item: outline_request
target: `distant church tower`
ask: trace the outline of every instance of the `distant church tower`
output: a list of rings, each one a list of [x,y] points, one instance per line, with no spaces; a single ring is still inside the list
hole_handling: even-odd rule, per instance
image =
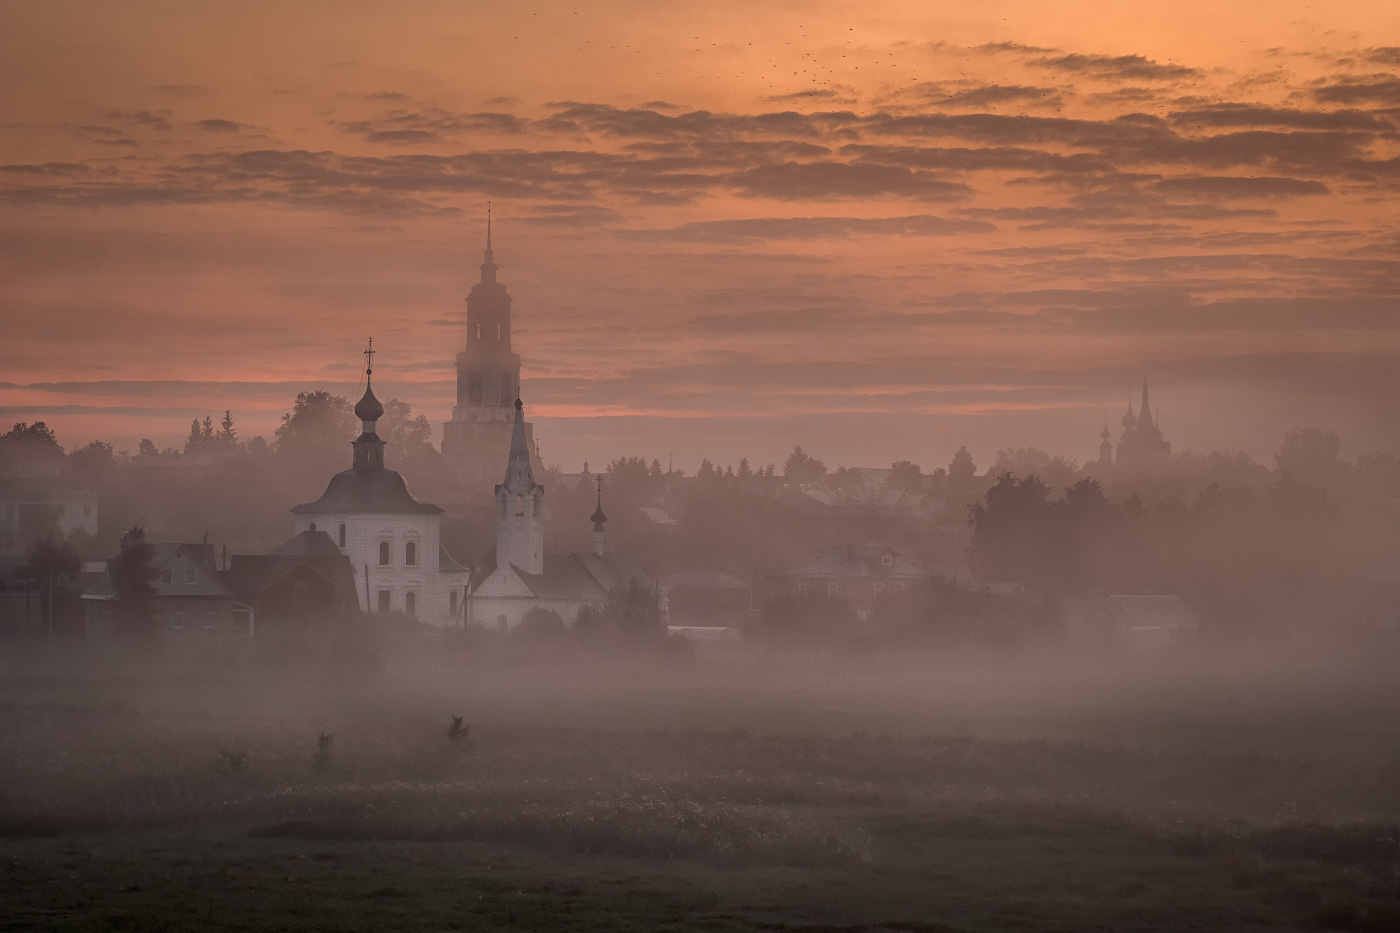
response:
[[[1124,428],[1118,445],[1116,466],[1121,470],[1139,471],[1162,466],[1169,463],[1171,455],[1171,443],[1165,440],[1150,411],[1148,382],[1144,378],[1139,413],[1134,415],[1130,396],[1127,411],[1122,420]]]
[[[451,420],[444,424],[442,451],[467,493],[488,490],[491,477],[510,448],[513,422],[519,421],[512,404],[520,395],[521,357],[511,349],[511,299],[504,285],[497,281],[491,237],[491,219],[488,205],[487,236],[480,281],[472,287],[467,298],[467,348],[456,356],[457,394]],[[523,428],[525,442],[534,466],[542,471],[534,441],[532,424],[524,423]]]

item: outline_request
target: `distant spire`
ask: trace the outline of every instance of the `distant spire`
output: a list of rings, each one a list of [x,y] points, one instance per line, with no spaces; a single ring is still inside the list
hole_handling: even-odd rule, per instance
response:
[[[486,247],[484,253],[484,260],[480,267],[482,274],[481,282],[495,282],[497,267],[494,261],[494,254],[492,246],[491,215],[491,206],[488,200],[487,232]]]
[[[590,519],[593,523],[594,551],[599,557],[605,553],[604,528],[607,518],[603,511],[601,504],[601,490],[603,483],[603,479],[601,475],[596,478],[597,486],[597,506]]]
[[[1141,401],[1138,420],[1140,426],[1150,431],[1155,427],[1153,421],[1150,409],[1149,400],[1149,391],[1146,377],[1144,377],[1141,397]]]

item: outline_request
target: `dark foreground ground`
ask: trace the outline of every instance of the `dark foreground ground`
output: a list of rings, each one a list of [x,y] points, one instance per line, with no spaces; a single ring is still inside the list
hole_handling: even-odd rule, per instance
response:
[[[0,685],[0,930],[220,929],[965,930],[1400,930],[1400,695],[1389,659],[1234,658],[1228,660],[920,662],[846,669],[821,661],[801,667],[749,658],[674,667],[539,664],[519,659],[395,664],[380,674],[282,669],[57,673],[43,662],[7,662]],[[473,726],[465,739],[447,738],[452,714]],[[334,735],[327,754],[316,759],[318,733]]]

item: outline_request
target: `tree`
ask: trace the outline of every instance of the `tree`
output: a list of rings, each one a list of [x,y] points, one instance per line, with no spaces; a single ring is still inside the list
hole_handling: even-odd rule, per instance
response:
[[[1007,472],[1022,476],[1036,475],[1053,488],[1064,488],[1075,482],[1079,464],[1062,456],[1055,456],[1037,447],[1020,447],[1000,450],[991,470],[992,474],[999,476]]]
[[[348,443],[356,434],[357,421],[350,405],[343,397],[334,396],[323,389],[297,394],[292,412],[285,414],[275,433],[276,454],[284,470],[307,485],[323,482],[331,475],[344,469],[350,461]]]
[[[602,615],[611,631],[624,642],[639,643],[656,640],[665,636],[666,632],[659,591],[655,585],[646,586],[634,577],[625,584],[620,584],[610,589],[602,609]]]
[[[951,483],[964,485],[976,476],[977,469],[972,457],[967,448],[963,446],[958,449],[951,461],[947,473]]]
[[[650,470],[644,458],[636,456],[616,458],[608,464],[607,471],[611,479],[619,488],[638,491],[644,491],[651,487],[651,475]]]
[[[146,542],[143,528],[135,525],[122,537],[120,550],[112,565],[111,577],[119,629],[123,634],[138,637],[148,637],[155,633],[154,604],[156,589],[153,583],[158,572],[151,564],[155,550]]]
[[[0,436],[0,467],[21,463],[52,462],[62,458],[64,451],[57,441],[55,432],[41,420],[30,425],[22,422],[14,424],[11,430]]]
[[[567,635],[567,629],[561,616],[553,610],[542,607],[534,607],[525,613],[520,623],[510,634],[516,639],[534,642],[555,642],[563,640]]]
[[[1289,476],[1298,483],[1307,486],[1326,487],[1336,482],[1342,466],[1338,459],[1342,445],[1339,435],[1333,431],[1326,431],[1316,428],[1305,428],[1288,432],[1274,458],[1278,471]]]
[[[695,476],[699,479],[713,479],[717,474],[715,468],[711,460],[703,458]]]
[[[72,596],[65,591],[60,595],[60,589],[64,576],[78,573],[81,565],[79,557],[69,543],[50,538],[36,542],[29,554],[26,563],[20,570],[21,576],[39,583],[41,595],[41,613],[46,624],[52,625],[55,620],[55,599],[67,603],[72,601]]]
[[[784,468],[784,476],[786,481],[794,485],[810,485],[820,482],[827,473],[827,469],[824,463],[808,455],[799,444],[786,460]]]
[[[100,479],[114,464],[113,445],[99,440],[93,440],[87,446],[75,450],[69,454],[69,462],[75,471],[89,481]]]
[[[888,483],[889,490],[905,492],[916,495],[923,492],[924,479],[920,466],[908,460],[903,460],[892,463]]]
[[[745,457],[740,460],[737,475],[742,479],[747,479],[753,477],[753,471],[748,459]]]
[[[157,455],[157,448],[153,441],[149,439],[144,438],[139,441],[137,455],[144,457],[153,457]]]
[[[230,410],[226,410],[218,431],[214,438],[217,449],[223,453],[230,453],[237,449],[237,433]]]

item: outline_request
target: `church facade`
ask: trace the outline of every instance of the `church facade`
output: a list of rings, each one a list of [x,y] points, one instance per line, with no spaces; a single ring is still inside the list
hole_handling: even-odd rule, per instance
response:
[[[490,217],[488,212],[487,239],[480,281],[472,286],[467,299],[467,321],[466,348],[456,356],[456,398],[451,420],[444,423],[441,450],[466,498],[473,501],[486,493],[510,447],[515,412],[512,404],[520,395],[521,356],[511,349],[511,298],[504,284],[498,281],[491,239]],[[530,423],[524,426],[527,447],[536,468],[543,472]]]
[[[443,549],[440,542],[441,507],[415,500],[400,473],[384,467],[384,441],[377,436],[377,421],[385,412],[368,382],[373,369],[366,367],[367,389],[353,411],[362,424],[362,434],[352,442],[352,467],[332,477],[323,495],[318,500],[292,508],[296,533],[323,531],[349,559],[354,573],[360,609],[372,613],[400,612],[431,624],[446,625],[461,621],[470,574]]]
[[[535,481],[522,403],[516,399],[504,482],[495,487],[493,503],[496,527],[496,548],[480,572],[468,602],[466,624],[505,632],[518,627],[532,609],[549,609],[566,623],[571,625],[584,605],[601,606],[613,588],[634,580],[646,586],[651,581],[630,557],[606,551],[600,487],[598,505],[593,515],[594,553],[546,555],[544,548],[545,489]]]

